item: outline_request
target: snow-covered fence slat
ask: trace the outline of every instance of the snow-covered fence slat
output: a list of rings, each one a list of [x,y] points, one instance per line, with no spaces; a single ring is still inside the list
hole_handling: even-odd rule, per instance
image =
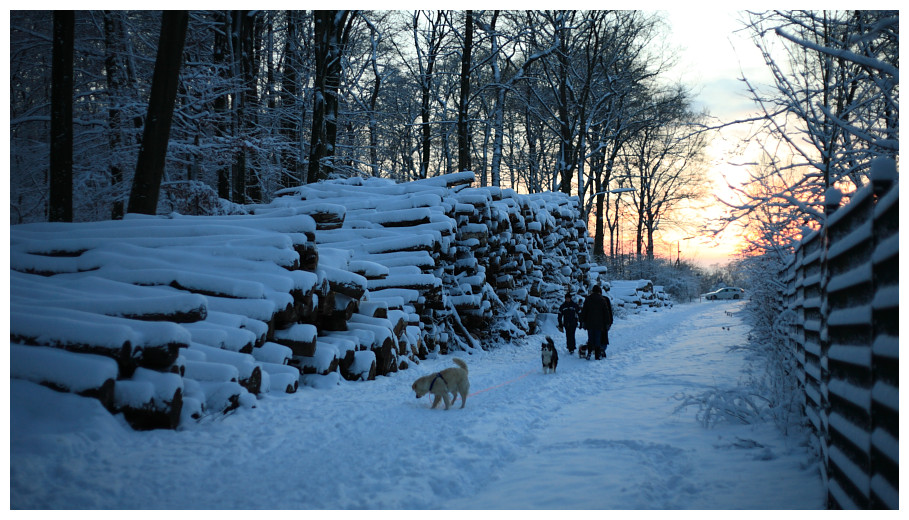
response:
[[[837,207],[838,196],[830,196],[826,226],[804,238],[799,245],[792,261],[780,275],[788,286],[781,294],[782,310],[794,313],[788,336],[800,365],[799,378],[804,387],[806,416],[816,430],[828,492],[828,506],[834,508],[898,508],[899,461],[898,346],[899,303],[898,298],[898,187],[893,161],[882,160],[872,165],[872,184],[853,192],[848,205]]]

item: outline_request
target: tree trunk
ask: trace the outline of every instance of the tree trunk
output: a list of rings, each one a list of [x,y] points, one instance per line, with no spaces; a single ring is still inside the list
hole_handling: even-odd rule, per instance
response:
[[[333,173],[336,149],[339,101],[338,96],[341,80],[342,60],[354,12],[348,11],[314,11],[314,46],[315,72],[313,112],[313,122],[307,183],[327,178]]]
[[[559,142],[558,172],[560,177],[559,191],[570,195],[575,151],[572,145],[573,139],[569,118],[568,91],[569,60],[567,39],[569,30],[565,25],[565,20],[560,18],[559,25],[556,30],[558,34],[558,79],[559,83],[558,94]]]
[[[227,83],[229,76],[228,72],[229,38],[231,25],[229,16],[222,11],[215,15],[220,28],[214,31],[213,56],[213,64],[217,69],[217,74],[223,85]],[[214,98],[213,106],[216,118],[215,135],[226,141],[231,135],[228,123],[229,105],[228,93],[225,93]],[[230,166],[225,165],[218,167],[217,176],[218,197],[229,201],[231,192],[230,185]]]
[[[103,15],[105,46],[106,55],[105,60],[105,66],[108,94],[108,139],[110,158],[109,171],[111,187],[115,187],[123,181],[123,169],[120,160],[121,154],[120,150],[123,145],[122,110],[123,91],[126,81],[123,74],[126,69],[121,56],[124,34],[122,24],[118,14],[111,11],[104,11]],[[115,220],[123,217],[125,209],[123,200],[115,199],[112,204],[111,218]]]
[[[444,13],[439,10],[430,30],[428,46],[427,63],[425,69],[421,70],[420,80],[421,94],[421,106],[420,113],[422,125],[421,129],[422,134],[419,178],[427,178],[429,169],[431,148],[430,109],[430,104],[432,89],[433,72],[437,55],[441,42],[440,28]],[[414,42],[418,46],[417,29],[418,17],[415,15],[413,20]]]
[[[286,14],[287,24],[281,87],[281,107],[284,112],[282,116],[282,132],[288,143],[295,144],[299,142],[303,119],[302,110],[302,90],[300,86],[302,63],[299,47],[299,43],[301,24],[300,18],[297,12],[288,10]],[[299,183],[301,172],[300,166],[301,150],[284,150],[281,155],[281,165],[284,173],[281,185],[286,188]]]
[[[252,112],[249,103],[249,71],[252,67],[249,63],[252,59],[251,53],[252,49],[252,20],[249,11],[232,11],[231,41],[233,53],[233,74],[241,80],[240,90],[234,94],[235,102],[235,118],[234,127],[237,131],[236,136],[241,143],[245,142],[245,134],[248,129],[248,114]],[[237,150],[233,170],[232,201],[244,205],[247,201],[246,193],[247,185],[247,153],[246,146],[241,144]]]
[[[156,214],[160,184],[163,177],[168,142],[188,21],[188,11],[163,11],[161,30],[142,145],[140,147],[136,170],[128,207],[130,213]]]
[[[370,96],[369,105],[369,152],[372,174],[375,178],[380,176],[380,171],[378,155],[378,125],[376,112],[378,99],[381,89],[383,79],[380,73],[378,65],[378,39],[382,39],[380,33],[377,40],[375,29],[371,37],[372,51],[372,66],[374,78],[373,88]]]
[[[72,171],[73,139],[73,94],[74,22],[74,11],[65,11],[55,10],[53,16],[53,32],[51,102],[51,121],[50,176],[48,218],[49,222],[73,222],[73,175]]]
[[[495,10],[489,26],[489,32],[491,48],[491,65],[495,87],[495,100],[493,108],[493,146],[491,163],[490,167],[491,185],[496,187],[500,186],[500,173],[503,150],[504,133],[505,87],[502,83],[501,70],[499,66],[499,55],[500,51],[498,37],[496,33],[496,24],[500,11]]]
[[[473,11],[467,9],[465,17],[465,32],[461,63],[459,111],[457,127],[458,137],[458,171],[471,171],[471,150],[469,116],[470,78],[471,58],[473,43]]]

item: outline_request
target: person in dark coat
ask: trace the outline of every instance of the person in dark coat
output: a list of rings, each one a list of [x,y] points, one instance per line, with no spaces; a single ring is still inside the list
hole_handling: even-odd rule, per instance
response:
[[[599,359],[605,352],[603,345],[608,345],[608,332],[613,322],[613,315],[610,301],[602,295],[602,290],[598,284],[592,288],[592,292],[585,300],[581,312],[581,320],[588,333],[588,346],[586,358],[590,359],[591,351],[595,351],[595,358]]]
[[[573,300],[570,293],[566,293],[564,301],[559,309],[558,316],[558,325],[560,330],[564,330],[566,338],[567,347],[569,354],[573,354],[576,347],[575,338],[575,333],[578,323],[578,317],[580,310],[578,306]]]

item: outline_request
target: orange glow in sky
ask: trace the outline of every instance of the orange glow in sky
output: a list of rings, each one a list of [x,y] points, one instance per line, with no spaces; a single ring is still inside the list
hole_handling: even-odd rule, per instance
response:
[[[696,109],[706,108],[712,116],[726,122],[743,119],[754,114],[755,108],[749,98],[744,85],[739,79],[743,74],[752,82],[767,83],[767,68],[759,52],[744,32],[735,33],[742,27],[737,21],[740,16],[737,12],[687,8],[663,12],[671,26],[670,37],[681,59],[675,74],[695,92]],[[720,135],[709,146],[709,175],[713,184],[710,188],[714,196],[708,207],[688,210],[694,226],[708,218],[720,217],[727,208],[716,199],[735,200],[735,193],[727,187],[727,182],[739,185],[748,177],[746,167],[739,165],[755,161],[757,154],[753,146],[743,153],[734,148],[747,129],[732,127],[720,131]],[[701,236],[683,241],[681,257],[705,267],[715,264],[724,264],[734,259],[741,239],[741,230],[736,227],[728,229],[713,239]],[[660,238],[666,243],[686,237],[668,232]],[[660,243],[656,240],[658,252]]]

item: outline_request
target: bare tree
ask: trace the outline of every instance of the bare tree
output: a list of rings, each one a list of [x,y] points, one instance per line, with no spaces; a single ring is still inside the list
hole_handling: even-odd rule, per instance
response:
[[[467,10],[465,14],[464,35],[461,53],[460,92],[458,107],[457,134],[458,138],[458,171],[471,171],[471,143],[469,105],[471,85],[471,59],[473,47],[474,15],[473,11]]]
[[[669,212],[682,201],[699,198],[706,183],[705,174],[702,164],[704,149],[706,145],[705,134],[691,131],[697,116],[688,112],[687,92],[680,87],[654,100],[652,111],[662,116],[655,119],[636,134],[634,139],[626,145],[626,169],[633,174],[632,184],[635,190],[632,194],[637,213],[636,234],[636,252],[639,257],[644,253],[651,260],[654,256],[654,233],[662,219],[666,219],[664,226],[669,224]]]
[[[74,36],[74,11],[53,11],[53,65],[52,70],[50,172],[50,184],[48,210],[48,220],[71,222],[73,218],[73,80]]]
[[[335,150],[337,139],[339,100],[338,96],[341,81],[343,53],[349,40],[354,19],[357,15],[357,11],[314,11],[314,34],[315,82],[311,142],[307,181],[312,182],[329,177],[334,170]]]
[[[733,209],[730,222],[750,213],[770,200],[787,202],[813,220],[823,219],[823,198],[827,188],[836,187],[848,192],[866,183],[871,161],[882,155],[895,157],[898,152],[898,13],[891,11],[859,11],[779,11],[750,14],[748,22],[756,45],[763,53],[775,83],[771,90],[764,93],[745,79],[760,112],[757,118],[762,123],[755,137],[762,140],[765,154],[771,158],[764,168],[753,174],[751,182],[778,190],[774,197],[755,196],[763,190],[733,187],[742,197],[742,202],[726,201]],[[770,49],[780,43],[785,61]],[[796,170],[798,175],[787,175],[785,170]]]

